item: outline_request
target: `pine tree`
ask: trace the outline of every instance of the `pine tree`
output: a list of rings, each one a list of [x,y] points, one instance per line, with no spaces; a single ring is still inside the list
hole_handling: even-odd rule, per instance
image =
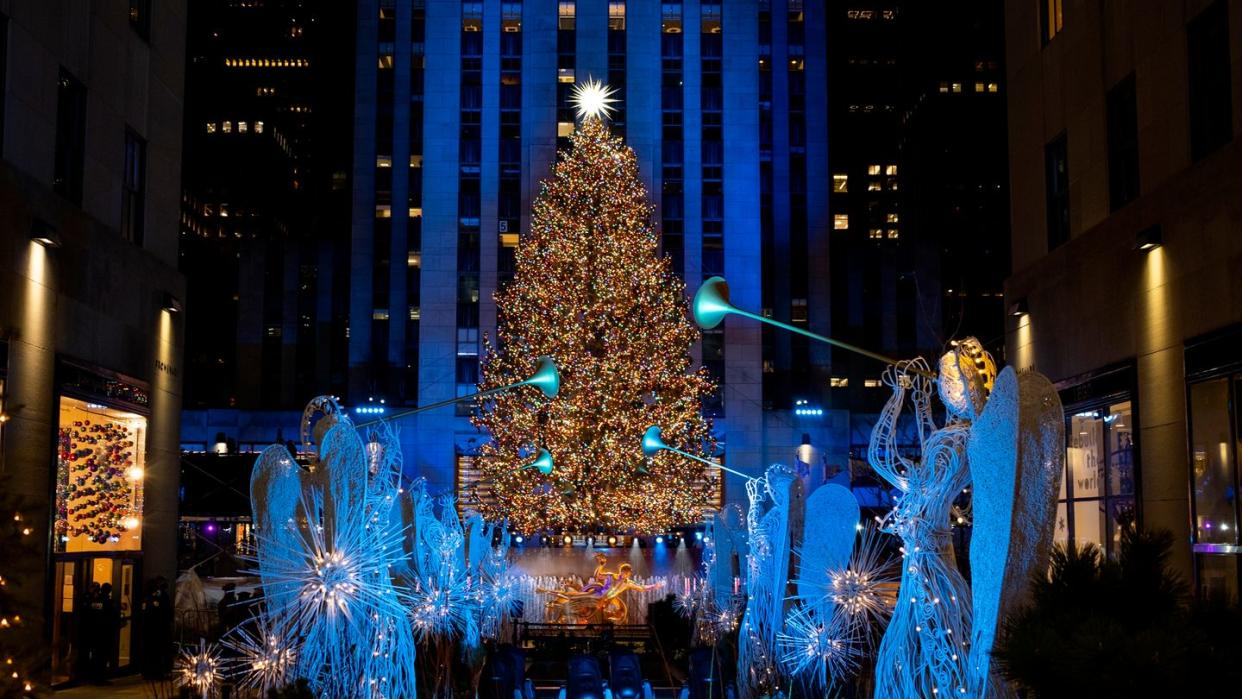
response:
[[[492,437],[478,455],[483,478],[476,490],[475,504],[489,520],[507,519],[518,531],[607,529],[648,533],[698,521],[708,503],[711,482],[719,473],[667,452],[648,460],[640,451],[641,434],[648,425],[660,425],[669,444],[705,456],[716,448],[700,404],[715,388],[704,370],[691,371],[690,349],[700,334],[687,318],[684,283],[671,272],[668,259],[660,256],[651,222],[652,207],[639,177],[636,155],[595,116],[586,117],[533,205],[530,230],[517,247],[515,279],[496,295],[499,323],[497,343],[486,342],[481,390],[508,384],[529,376],[539,355],[552,356],[561,370],[561,394],[549,400],[530,387],[487,398],[474,422]],[[538,447],[551,452],[557,468],[548,477],[524,465]]]

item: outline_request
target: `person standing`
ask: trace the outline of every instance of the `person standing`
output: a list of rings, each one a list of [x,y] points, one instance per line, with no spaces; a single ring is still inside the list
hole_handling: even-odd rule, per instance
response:
[[[149,582],[142,606],[143,677],[149,679],[158,679],[166,676],[171,668],[171,661],[173,609],[166,579],[162,576],[158,576]]]

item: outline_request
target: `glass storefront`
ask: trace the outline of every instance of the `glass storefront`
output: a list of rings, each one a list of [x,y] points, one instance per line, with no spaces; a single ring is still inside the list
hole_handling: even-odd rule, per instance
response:
[[[1135,504],[1136,486],[1133,413],[1130,401],[1121,401],[1092,409],[1073,412],[1067,416],[1065,476],[1062,480],[1058,504],[1056,538],[1061,544],[1072,539],[1077,545],[1094,544],[1110,555],[1116,554],[1123,529],[1134,526],[1137,517]]]
[[[1189,384],[1188,390],[1190,433],[1190,473],[1196,559],[1196,577],[1200,596],[1225,600],[1237,600],[1239,575],[1238,566],[1238,455],[1242,447],[1242,412],[1238,408],[1238,401],[1242,399],[1242,372]]]
[[[66,397],[60,400],[59,423],[57,445],[57,469],[55,543],[55,552],[120,551],[141,550],[143,483],[147,418],[134,413]]]
[[[145,393],[142,389],[108,377],[95,376],[74,367],[63,372],[76,380],[72,387],[83,390],[82,397],[63,396],[59,399],[55,454],[54,568],[51,579],[53,608],[51,668],[54,685],[84,678],[103,678],[130,667],[135,660],[134,608],[140,592],[134,587],[140,581],[143,526],[143,497],[148,419],[143,413]],[[98,398],[87,398],[84,388],[101,387]]]

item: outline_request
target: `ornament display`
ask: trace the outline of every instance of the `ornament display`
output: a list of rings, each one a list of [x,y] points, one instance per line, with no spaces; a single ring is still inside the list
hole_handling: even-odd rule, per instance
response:
[[[141,489],[138,484],[142,471],[136,463],[138,448],[136,431],[124,422],[85,416],[81,411],[72,411],[72,415],[82,415],[80,419],[67,420],[59,429],[57,455],[57,507],[56,532],[59,546],[79,537],[100,546],[121,541],[122,535],[139,524],[141,513]]]

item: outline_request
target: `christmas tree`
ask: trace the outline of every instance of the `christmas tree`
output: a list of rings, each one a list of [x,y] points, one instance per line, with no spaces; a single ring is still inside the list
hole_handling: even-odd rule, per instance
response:
[[[587,83],[575,92],[582,123],[533,205],[530,230],[517,247],[515,279],[497,294],[498,339],[486,344],[481,390],[506,385],[529,376],[539,355],[552,356],[562,373],[559,396],[549,400],[530,387],[483,399],[475,423],[492,437],[478,454],[482,479],[475,489],[474,505],[490,520],[508,519],[516,531],[606,529],[649,533],[700,520],[718,475],[689,460],[666,452],[648,460],[640,451],[641,436],[648,425],[661,425],[666,442],[690,452],[708,456],[715,448],[708,421],[701,416],[701,401],[715,389],[704,370],[691,371],[690,349],[700,334],[687,318],[684,284],[671,271],[667,258],[661,257],[634,151],[610,135],[604,120],[609,92],[597,83]],[[523,467],[539,447],[552,453],[556,466],[551,475]]]

